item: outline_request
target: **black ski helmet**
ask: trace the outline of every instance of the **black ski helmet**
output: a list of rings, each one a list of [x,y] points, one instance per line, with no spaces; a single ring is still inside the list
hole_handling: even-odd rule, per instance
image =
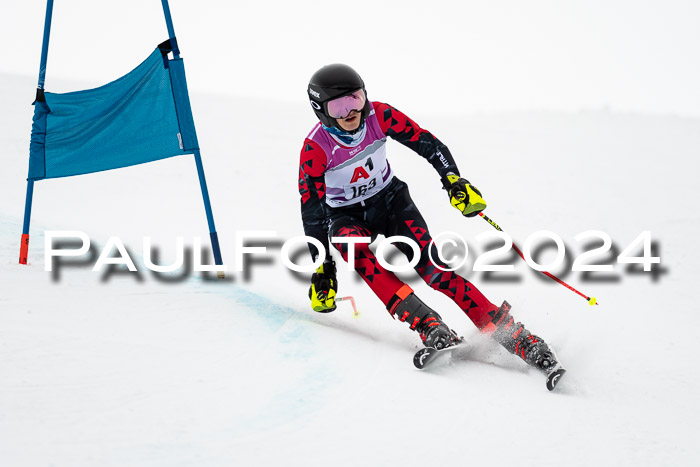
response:
[[[314,73],[309,82],[308,89],[308,93],[311,105],[320,121],[327,127],[336,127],[340,128],[336,120],[328,115],[326,109],[326,103],[335,98],[350,94],[355,91],[362,89],[365,94],[365,104],[361,112],[361,121],[359,129],[366,118],[369,114],[371,106],[367,98],[364,83],[361,77],[354,69],[347,65],[343,64],[331,64],[323,67]]]

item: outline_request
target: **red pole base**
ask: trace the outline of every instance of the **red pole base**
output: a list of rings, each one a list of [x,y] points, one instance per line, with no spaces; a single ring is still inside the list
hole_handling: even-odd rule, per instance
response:
[[[21,239],[21,243],[19,263],[22,264],[27,264],[28,249],[29,243],[29,234],[22,234]]]

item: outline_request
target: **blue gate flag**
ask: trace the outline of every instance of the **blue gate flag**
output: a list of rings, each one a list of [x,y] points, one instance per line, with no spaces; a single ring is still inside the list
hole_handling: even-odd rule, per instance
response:
[[[191,154],[199,148],[190,105],[182,59],[168,59],[166,52],[157,47],[150,56],[131,72],[112,82],[98,88],[62,94],[43,92],[45,102],[35,101],[31,138],[28,180],[37,180],[70,176],[90,173],[135,165],[184,154]]]

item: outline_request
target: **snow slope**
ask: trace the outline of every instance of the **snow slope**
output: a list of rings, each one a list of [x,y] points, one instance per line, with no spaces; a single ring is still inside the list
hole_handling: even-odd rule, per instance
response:
[[[253,265],[249,276],[231,272],[225,281],[210,280],[200,274],[166,275],[91,272],[91,263],[61,268],[57,275],[44,271],[43,235],[46,230],[82,230],[99,250],[110,236],[119,236],[139,263],[142,237],[149,234],[165,260],[174,257],[175,236],[208,238],[193,160],[188,156],[92,175],[36,183],[29,266],[18,265],[34,78],[0,74],[0,141],[4,151],[0,208],[0,464],[9,466],[442,465],[450,461],[473,465],[696,465],[699,381],[695,354],[700,330],[700,309],[694,297],[700,216],[694,208],[700,144],[700,119],[605,112],[480,114],[449,118],[412,111],[411,102],[391,102],[448,143],[464,174],[481,189],[489,203],[488,214],[520,243],[536,230],[549,229],[561,236],[574,255],[582,251],[573,236],[590,228],[606,231],[620,251],[643,230],[651,230],[665,271],[655,281],[650,274],[632,274],[617,265],[612,279],[587,280],[579,273],[562,274],[572,285],[600,299],[597,308],[515,262],[520,281],[495,281],[462,269],[493,302],[510,301],[515,317],[553,344],[570,371],[555,393],[546,392],[543,377],[478,334],[453,303],[407,274],[401,275],[472,344],[464,357],[424,372],[413,369],[410,358],[420,342],[416,335],[392,319],[356,276],[340,268],[340,295],[354,295],[363,316],[355,321],[345,303],[332,315],[313,314],[306,302],[307,279],[295,277],[280,264],[278,243],[270,243],[270,261]],[[296,189],[298,154],[303,137],[314,122],[310,110],[276,102],[232,100],[194,93],[191,98],[225,262],[233,266],[235,231],[274,230],[282,240],[302,233]],[[471,239],[491,228],[479,219],[465,220],[447,203],[434,171],[416,155],[391,141],[388,154],[399,177],[406,180],[433,233],[454,230]],[[282,125],[270,125],[269,108]]]

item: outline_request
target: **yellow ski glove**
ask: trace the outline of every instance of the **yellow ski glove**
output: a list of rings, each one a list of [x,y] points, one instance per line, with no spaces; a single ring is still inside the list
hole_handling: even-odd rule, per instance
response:
[[[467,180],[452,173],[448,173],[447,178],[444,182],[445,188],[448,192],[451,204],[461,212],[465,217],[473,217],[485,209],[487,205],[485,201],[482,197],[480,191],[470,184]]]
[[[311,281],[312,283],[309,289],[309,297],[311,300],[312,309],[317,312],[325,313],[334,311],[336,308],[335,300],[337,288],[336,270],[334,261],[326,261],[320,266],[312,276]]]

